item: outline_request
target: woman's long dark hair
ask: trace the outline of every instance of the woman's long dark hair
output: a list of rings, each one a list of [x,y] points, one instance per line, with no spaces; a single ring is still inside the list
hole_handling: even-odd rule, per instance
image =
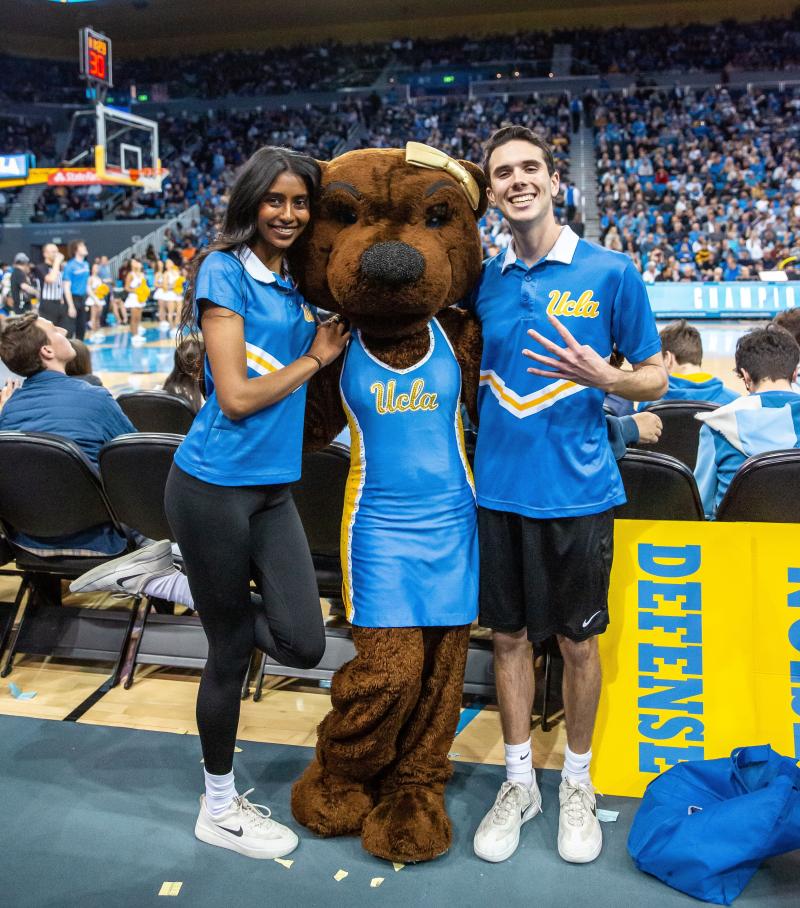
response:
[[[195,340],[199,340],[199,327],[195,313],[195,295],[196,277],[205,258],[213,251],[231,251],[242,245],[251,243],[257,235],[258,210],[269,189],[283,172],[293,173],[305,182],[313,209],[321,179],[321,167],[312,157],[282,148],[266,145],[254,153],[239,171],[231,191],[221,230],[214,241],[201,253],[194,258],[189,267],[186,290],[177,334],[179,357],[181,348],[180,339],[187,335]],[[182,358],[182,366],[188,371],[198,367]],[[202,375],[202,357],[195,375]]]
[[[196,338],[188,337],[181,340],[175,352],[173,369],[164,381],[163,390],[186,399],[192,406],[195,412],[200,411],[205,399],[205,383],[202,375],[205,349],[202,341]]]

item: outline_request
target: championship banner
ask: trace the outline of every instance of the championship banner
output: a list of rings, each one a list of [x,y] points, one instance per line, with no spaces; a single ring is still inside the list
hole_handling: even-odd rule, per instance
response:
[[[735,746],[768,743],[780,753],[800,759],[800,527],[790,524],[619,521],[615,524],[615,551],[609,600],[612,625],[599,639],[604,679],[593,749],[593,780],[602,793],[639,797],[656,774],[680,761],[726,757]]]

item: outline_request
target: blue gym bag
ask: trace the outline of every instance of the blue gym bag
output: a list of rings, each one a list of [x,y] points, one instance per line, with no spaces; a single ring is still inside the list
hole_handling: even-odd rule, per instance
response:
[[[655,876],[672,887],[704,901],[730,905],[749,881],[764,859],[800,848],[800,769],[793,761],[774,752],[768,744],[735,749],[729,758],[678,763],[652,781],[648,786],[628,837],[628,850],[638,868]]]

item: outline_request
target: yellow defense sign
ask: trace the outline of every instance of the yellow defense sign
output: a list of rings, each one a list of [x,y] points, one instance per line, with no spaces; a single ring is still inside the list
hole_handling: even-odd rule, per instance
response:
[[[611,625],[600,641],[604,680],[594,744],[593,780],[600,792],[639,797],[654,776],[678,762],[727,756],[734,747],[768,742],[778,752],[800,759],[800,526],[785,524],[714,523],[617,521],[610,598]]]

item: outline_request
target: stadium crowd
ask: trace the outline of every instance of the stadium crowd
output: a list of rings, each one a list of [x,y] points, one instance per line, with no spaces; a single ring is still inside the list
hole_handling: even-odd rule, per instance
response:
[[[601,239],[605,246],[629,254],[649,281],[757,279],[759,270],[771,270],[790,257],[796,244],[800,222],[800,152],[798,148],[798,114],[800,94],[797,90],[678,91],[640,91],[627,97],[607,95],[594,110],[596,138],[599,210],[601,214]]]

